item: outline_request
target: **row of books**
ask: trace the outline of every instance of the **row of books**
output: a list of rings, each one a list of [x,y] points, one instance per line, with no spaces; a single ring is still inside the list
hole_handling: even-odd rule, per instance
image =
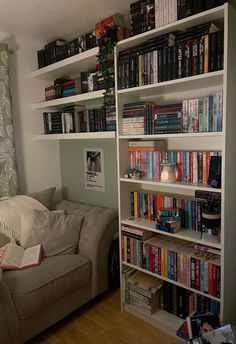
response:
[[[38,61],[38,68],[42,68],[48,65],[55,63],[64,59],[80,53],[95,47],[96,45],[96,37],[94,32],[90,32],[75,38],[70,42],[60,39],[58,39],[45,45],[43,49],[37,51]]]
[[[104,81],[104,77],[99,69],[99,67],[96,71],[82,72],[81,73],[81,92],[84,93],[91,92],[104,89],[105,85]],[[110,70],[112,74],[110,75],[114,75],[113,72],[113,68],[112,66]],[[110,86],[112,87],[114,86],[114,82],[112,82]]]
[[[116,131],[116,122],[114,112],[114,106],[108,107],[104,107],[93,109],[86,110],[82,107],[77,106],[73,106],[65,109],[59,112],[43,112],[44,130],[45,134],[71,133],[80,132],[89,132],[112,131]]]
[[[220,275],[221,273],[220,260],[219,256],[213,254],[200,257],[196,255],[191,243],[183,241],[178,242],[170,237],[168,241],[157,236],[153,236],[146,240],[142,240],[143,232],[140,231],[141,235],[138,235],[139,229],[135,231],[127,226],[122,226],[121,247],[122,257],[122,261],[129,263],[147,270],[158,275],[183,284],[184,285],[216,297],[220,298]]]
[[[51,86],[45,88],[45,99],[46,101],[74,95],[78,94],[80,91],[80,84],[78,80],[74,79],[69,79],[59,78],[55,80],[54,79],[54,84]]]
[[[139,0],[135,2],[130,4],[130,16],[131,30],[131,34],[132,36],[151,30],[155,28],[155,0]]]
[[[220,310],[220,303],[216,301],[180,287],[152,276],[146,274],[129,267],[124,267],[122,271],[124,298],[126,304],[131,304],[140,308],[145,312],[151,314],[155,313],[158,309],[166,311],[184,319],[194,313],[210,312],[214,314],[219,314]]]
[[[122,126],[124,135],[138,134],[142,135],[157,134],[187,133],[196,132],[218,132],[222,131],[223,103],[223,92],[219,92],[206,97],[184,100],[180,103],[175,103],[160,105],[148,102],[140,102],[124,104],[123,111]]]
[[[163,208],[178,208],[180,213],[180,221],[181,227],[197,231],[203,231],[202,216],[202,205],[203,199],[191,197],[177,195],[163,194],[159,194],[142,191],[132,191],[130,194],[130,202],[131,216],[135,218],[142,219],[149,219],[147,220],[157,221],[158,217],[159,210]],[[204,231],[209,234],[217,235],[216,229],[211,229],[204,228]]]
[[[215,71],[223,69],[224,32],[217,27],[214,23],[209,23],[182,31],[168,34],[153,38],[138,46],[120,52],[118,60],[118,89],[122,89],[129,88],[162,82],[176,79]]]
[[[220,312],[220,304],[219,302],[197,294],[185,289],[170,283],[164,281],[163,286],[160,292],[160,308],[181,318],[184,319],[188,316],[196,311],[197,312],[204,308],[207,312],[213,312],[217,314]]]
[[[216,92],[218,93],[205,97],[198,98],[187,100],[182,101],[182,132],[222,132],[223,102],[223,92]],[[167,115],[167,125],[171,124],[175,117],[172,115],[173,117]]]
[[[222,0],[172,0],[168,1],[162,0],[138,0],[130,5],[130,12],[131,32],[132,36],[166,25],[173,22],[190,16],[223,4],[226,1]]]
[[[221,170],[221,152],[205,151],[161,151],[163,152],[156,151],[152,152],[138,151],[129,151],[130,163],[130,169],[136,169],[141,172],[141,178],[155,179],[159,182],[164,163],[175,163],[174,170],[175,168],[176,181],[181,181],[211,185],[214,173],[213,168]],[[217,160],[217,164],[215,164],[215,160]]]

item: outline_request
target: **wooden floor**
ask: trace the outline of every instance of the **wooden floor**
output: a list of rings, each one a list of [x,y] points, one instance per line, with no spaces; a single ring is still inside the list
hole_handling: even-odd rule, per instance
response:
[[[26,344],[96,344],[163,344],[179,344],[183,342],[169,335],[125,312],[120,312],[120,305],[119,290],[108,293],[97,300],[90,303],[33,339]]]

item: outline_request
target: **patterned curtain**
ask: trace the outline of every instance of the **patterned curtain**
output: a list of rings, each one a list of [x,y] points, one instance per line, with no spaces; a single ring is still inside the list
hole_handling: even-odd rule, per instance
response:
[[[11,100],[9,82],[9,73],[8,56],[9,58],[8,48],[7,44],[0,43],[0,198],[3,197],[12,196],[16,194],[18,190],[18,181],[16,167],[16,161],[14,141],[13,132],[13,126],[11,106]]]

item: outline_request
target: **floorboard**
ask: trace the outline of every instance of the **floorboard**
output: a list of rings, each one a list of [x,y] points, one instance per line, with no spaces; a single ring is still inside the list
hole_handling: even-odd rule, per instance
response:
[[[120,301],[119,290],[107,293],[77,311],[28,342],[26,344],[96,344],[169,344],[179,344],[183,342],[171,336],[125,312],[120,312]]]

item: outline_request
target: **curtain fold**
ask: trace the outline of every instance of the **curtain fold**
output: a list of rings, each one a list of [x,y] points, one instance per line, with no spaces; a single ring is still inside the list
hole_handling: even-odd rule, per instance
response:
[[[10,196],[17,194],[18,190],[18,181],[16,163],[16,159],[14,139],[12,114],[11,101],[9,79],[9,60],[8,48],[7,44],[0,43],[0,198]]]

